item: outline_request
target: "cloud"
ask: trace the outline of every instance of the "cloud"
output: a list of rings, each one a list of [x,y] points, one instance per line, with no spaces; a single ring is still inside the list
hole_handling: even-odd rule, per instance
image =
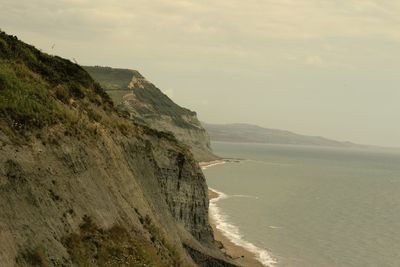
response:
[[[307,65],[316,66],[321,66],[323,65],[323,61],[320,56],[314,55],[312,56],[310,56],[306,58],[305,62]]]
[[[302,65],[301,59],[311,54],[331,53],[335,50],[321,52],[322,47],[314,48],[321,42],[332,39],[367,39],[372,38],[400,42],[400,20],[398,16],[400,12],[400,5],[395,1],[379,0],[344,0],[332,1],[310,0],[249,0],[244,2],[239,0],[203,1],[175,0],[117,0],[111,1],[71,0],[49,1],[51,0],[21,1],[2,0],[0,4],[0,23],[7,30],[25,34],[31,39],[40,39],[39,45],[62,42],[59,48],[78,45],[82,47],[96,44],[98,51],[107,52],[111,45],[117,49],[141,57],[153,57],[162,60],[180,62],[185,65],[187,61],[209,61],[222,62],[231,61],[232,65],[248,63],[259,66],[268,64],[275,65],[281,60],[289,57],[298,58],[297,63]],[[319,51],[309,51],[305,44]],[[301,44],[297,47],[290,47],[293,42]],[[335,46],[329,43],[325,46]]]
[[[319,38],[326,36],[358,36],[379,35],[389,38],[399,38],[398,32],[400,4],[396,1],[374,0],[347,0],[331,1],[309,0],[249,0],[245,2],[236,0],[209,1],[159,0],[148,1],[140,0],[99,1],[81,0],[68,1],[64,0],[58,1],[41,0],[33,1],[10,1],[1,2],[1,19],[10,22],[17,18],[17,24],[22,22],[16,17],[23,14],[25,21],[25,26],[31,27],[26,21],[57,23],[62,27],[74,27],[93,28],[97,26],[111,28],[118,32],[120,28],[125,29],[129,28],[133,31],[151,29],[157,31],[181,33],[189,34],[196,40],[204,35],[218,36],[235,34],[255,38]],[[180,37],[176,33],[174,37]]]
[[[275,122],[275,127],[288,128],[283,122],[293,121],[293,109],[297,108],[298,117],[315,119],[312,124],[315,130],[302,129],[303,125],[299,122],[298,130],[317,134],[331,133],[342,128],[342,117],[331,128],[315,129],[327,122],[315,112],[307,112],[311,106],[307,102],[302,107],[301,98],[311,91],[324,93],[335,92],[339,95],[348,94],[357,87],[365,91],[364,99],[374,99],[385,95],[382,91],[400,92],[396,86],[400,83],[397,71],[400,67],[400,0],[221,0],[217,1],[205,0],[56,0],[0,0],[0,28],[48,52],[68,58],[75,58],[82,64],[96,64],[137,69],[161,88],[174,88],[166,93],[179,103],[201,113],[205,119],[225,121],[236,119],[269,123]],[[342,106],[352,110],[356,104],[361,105],[366,101],[353,101],[347,97],[349,104],[338,98]],[[226,99],[227,95],[229,99],[223,103],[229,113],[218,112],[220,101],[208,102],[207,99]],[[365,103],[364,115],[371,111],[382,114],[373,104]],[[328,97],[314,102],[328,107],[333,102]],[[349,115],[347,126],[351,128],[358,119]],[[342,89],[343,81],[352,81],[353,85]],[[399,114],[398,104],[391,104],[396,111],[386,115]],[[362,135],[368,131],[368,125],[360,130]],[[261,111],[256,114],[251,113],[256,107]],[[388,96],[387,102],[398,98]],[[356,137],[358,129],[353,129]],[[55,42],[55,49],[50,49]],[[290,102],[291,97],[296,101]]]
[[[204,1],[184,0],[110,0],[66,0],[52,1],[48,0],[24,1],[2,0],[0,4],[0,24],[5,30],[17,33],[28,40],[32,40],[45,49],[57,42],[57,52],[64,55],[73,54],[67,50],[79,47],[83,55],[73,55],[86,62],[95,57],[94,53],[111,56],[122,62],[127,55],[143,60],[155,61],[162,66],[166,61],[181,67],[193,62],[223,71],[228,63],[230,69],[239,66],[262,69],[287,63],[296,64],[322,65],[322,60],[332,62],[331,66],[352,65],[344,55],[350,53],[349,48],[355,43],[367,42],[371,39],[390,42],[400,42],[400,2],[387,0],[342,0],[332,1],[310,0],[249,0],[244,2],[238,0]]]

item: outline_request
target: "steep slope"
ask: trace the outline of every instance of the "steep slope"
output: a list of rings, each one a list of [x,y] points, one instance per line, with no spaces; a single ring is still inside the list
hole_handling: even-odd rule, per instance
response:
[[[196,113],[180,106],[176,104],[167,96],[161,92],[158,88],[148,81],[137,71],[124,69],[115,69],[107,67],[85,67],[95,80],[99,82],[106,90],[116,104],[121,104],[136,122],[143,123],[155,129],[173,133],[177,139],[188,146],[198,161],[206,161],[213,160],[217,158],[211,151],[210,142],[208,135],[197,118]]]
[[[156,131],[143,125],[136,124],[118,114],[107,94],[81,67],[64,59],[47,55],[0,31],[0,245],[0,266],[216,266],[233,266],[217,249],[208,220],[208,205],[207,188],[203,174],[189,151],[177,142],[172,135]]]
[[[287,131],[260,127],[255,125],[247,124],[216,124],[202,123],[204,127],[209,133],[212,141],[234,142],[243,143],[255,143],[278,144],[303,145],[323,146],[340,147],[365,147],[365,146],[356,144],[349,142],[342,142],[317,136],[310,136],[302,135]]]

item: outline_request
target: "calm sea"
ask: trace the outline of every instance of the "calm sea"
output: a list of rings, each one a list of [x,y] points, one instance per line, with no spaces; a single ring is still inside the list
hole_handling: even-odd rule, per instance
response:
[[[228,163],[208,168],[204,170],[209,186],[222,193],[222,197],[211,203],[210,213],[218,220],[220,229],[234,242],[243,245],[256,252],[266,265],[279,266],[323,267],[327,266],[371,266],[378,267],[391,266],[396,267],[400,266],[400,152],[387,150],[366,150],[271,145],[247,144],[213,143],[213,150],[220,156],[246,159],[238,163]]]

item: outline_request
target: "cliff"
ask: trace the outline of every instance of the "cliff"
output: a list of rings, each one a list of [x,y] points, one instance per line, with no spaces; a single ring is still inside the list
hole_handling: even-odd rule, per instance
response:
[[[9,266],[235,266],[217,249],[208,220],[208,203],[207,188],[203,174],[189,150],[178,142],[171,134],[160,132],[126,118],[115,109],[110,98],[83,68],[62,58],[45,54],[11,36],[0,32],[0,253],[0,266]]]
[[[143,123],[157,130],[170,132],[181,142],[188,146],[198,161],[210,161],[218,158],[211,151],[209,136],[206,131],[202,126],[197,117],[196,113],[180,106],[175,103],[159,89],[155,85],[148,81],[138,72],[134,70],[122,69],[118,69],[96,66],[98,67],[85,67],[89,74],[105,88],[107,93],[111,96],[115,104],[119,105],[129,113],[132,119],[138,123]]]

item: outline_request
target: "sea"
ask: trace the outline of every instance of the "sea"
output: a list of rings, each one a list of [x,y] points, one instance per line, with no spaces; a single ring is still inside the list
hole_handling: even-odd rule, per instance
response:
[[[210,202],[210,214],[217,223],[219,230],[234,243],[254,252],[258,258],[265,266],[320,267],[341,266],[358,267],[362,266],[381,267],[400,267],[400,150],[365,148],[360,149],[256,144],[241,144],[213,142],[212,146],[215,153],[223,158],[240,158],[239,162],[230,162],[209,167],[204,170],[208,185],[212,189],[220,193],[220,197]]]

